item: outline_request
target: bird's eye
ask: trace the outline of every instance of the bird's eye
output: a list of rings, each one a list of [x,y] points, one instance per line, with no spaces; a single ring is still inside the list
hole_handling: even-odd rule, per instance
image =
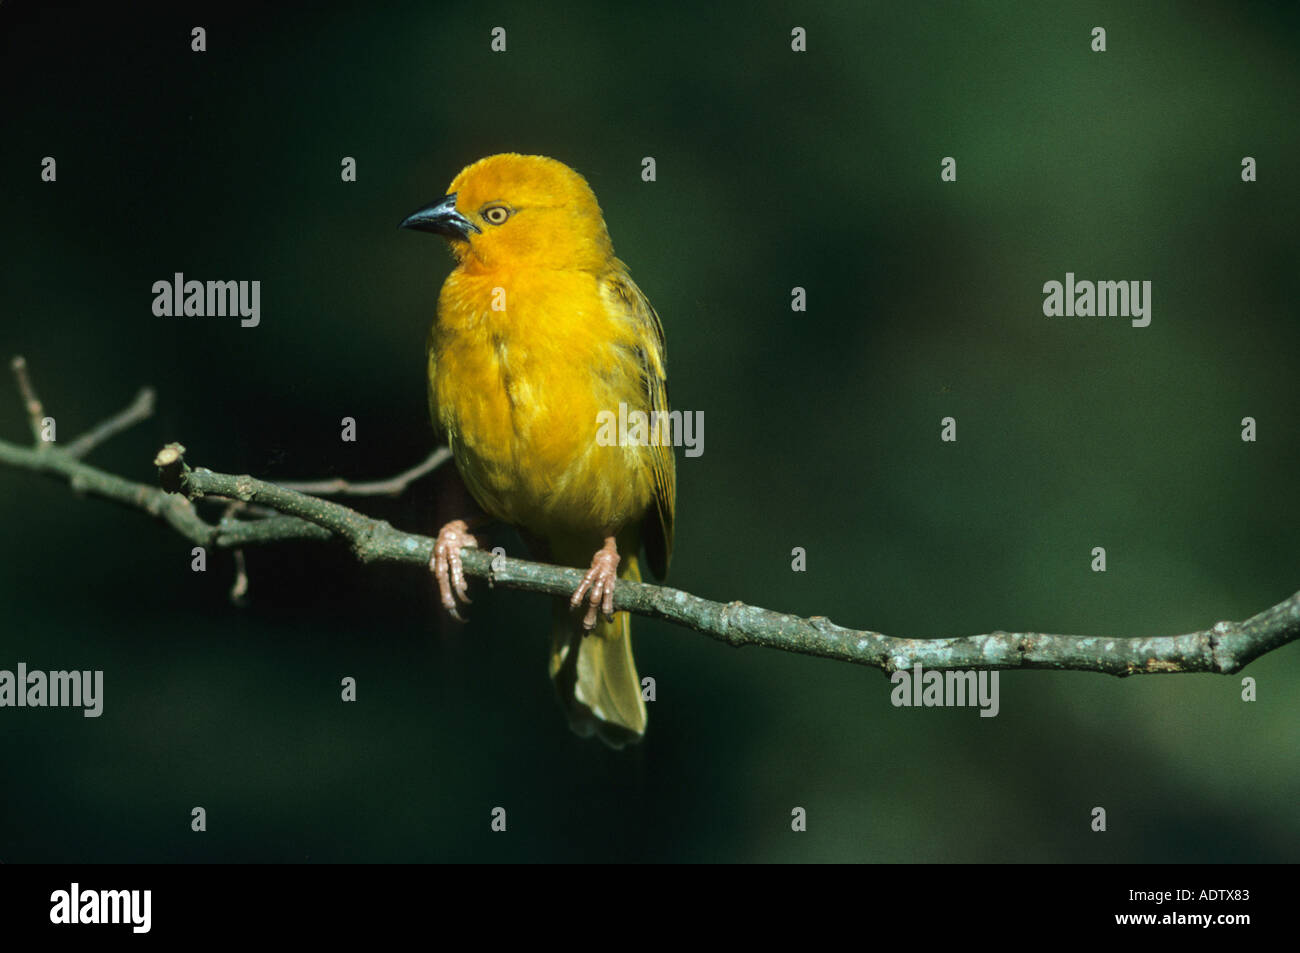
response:
[[[501,225],[511,216],[512,210],[505,206],[501,205],[491,205],[482,210],[482,216],[489,224],[496,225]]]

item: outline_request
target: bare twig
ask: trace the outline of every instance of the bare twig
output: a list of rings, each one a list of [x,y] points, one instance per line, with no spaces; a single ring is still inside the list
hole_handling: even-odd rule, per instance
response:
[[[11,367],[27,413],[34,442],[38,448],[47,449],[51,443],[42,439],[42,423],[45,416],[43,406],[36,393],[28,375],[25,358],[20,355],[12,358]]]
[[[75,458],[83,457],[96,447],[121,432],[152,415],[155,404],[155,392],[147,387],[140,390],[132,404],[62,448],[64,452]]]
[[[411,483],[430,472],[451,458],[451,453],[448,447],[441,447],[432,452],[423,462],[389,479],[365,482],[352,482],[341,478],[315,481],[276,481],[280,486],[300,492],[322,495],[400,495]]]
[[[233,604],[242,606],[246,604],[249,585],[243,547],[233,549],[236,572],[230,595],[230,599]]]

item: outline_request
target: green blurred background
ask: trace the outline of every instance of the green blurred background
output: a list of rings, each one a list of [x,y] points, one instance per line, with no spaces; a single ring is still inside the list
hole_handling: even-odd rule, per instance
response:
[[[670,582],[689,591],[916,638],[1010,629],[1124,635],[1173,634],[1251,615],[1300,589],[1297,273],[1300,23],[1294,4],[1013,4],[648,6],[399,3],[264,10],[217,3],[131,14],[120,6],[0,3],[0,350],[23,354],[65,441],[155,385],[159,414],[93,454],[91,463],[151,483],[156,448],[180,439],[196,465],[274,478],[390,476],[430,452],[422,344],[450,258],[439,241],[394,227],[475,158],[506,150],[554,155],[586,175],[600,199],[617,249],[665,321],[673,406],[705,412],[705,454],[678,460],[677,547]],[[653,620],[634,621],[638,666],[659,685],[644,744],[620,754],[570,736],[545,673],[549,610],[541,597],[477,586],[468,627],[447,624],[420,569],[357,566],[339,549],[303,544],[249,552],[250,605],[230,605],[231,554],[191,573],[188,543],[159,523],[29,473],[0,469],[0,667],[104,669],[106,705],[99,720],[66,710],[0,709],[0,861],[686,860],[691,861],[1288,861],[1300,845],[1300,651],[1292,644],[1250,665],[1260,700],[1243,704],[1239,677],[1003,673],[998,718],[963,709],[894,709],[880,672],[772,651],[734,649]],[[1115,318],[1044,318],[1041,286],[1066,275],[1153,281],[1153,323],[1143,330]],[[151,284],[178,271],[197,279],[261,279],[262,322],[153,316]],[[362,509],[430,534],[455,496],[445,474]],[[16,395],[0,400],[0,436],[25,443],[27,425]],[[940,443],[939,419],[957,418],[959,442]],[[491,27],[507,28],[508,53],[489,51]],[[341,417],[358,420],[358,442],[339,442]],[[939,181],[941,157],[958,159],[957,183]],[[1240,441],[1241,417],[1258,419],[1259,442]],[[808,832],[790,832],[791,807],[808,809]],[[343,676],[359,680],[355,705],[338,699]],[[357,158],[358,182],[340,182],[341,157]],[[208,832],[190,832],[192,806],[207,808]],[[192,26],[207,28],[207,53],[190,52]],[[790,52],[793,26],[808,30],[808,53]],[[1258,159],[1259,182],[1240,181],[1244,155]],[[790,312],[793,286],[808,289],[808,312]],[[496,805],[508,809],[508,833],[488,830]],[[1108,572],[1090,571],[1091,547],[1106,547]],[[38,178],[45,155],[57,157],[57,184]],[[1109,832],[1089,830],[1095,805],[1107,808]],[[791,572],[792,547],[807,548],[808,572]],[[641,157],[657,158],[658,181],[641,181]],[[1107,28],[1108,52],[1089,49],[1095,25]]]

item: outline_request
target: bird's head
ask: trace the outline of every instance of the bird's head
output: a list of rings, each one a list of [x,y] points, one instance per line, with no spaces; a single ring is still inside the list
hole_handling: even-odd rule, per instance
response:
[[[606,266],[612,254],[611,241],[595,196],[584,178],[561,162],[545,157],[508,153],[486,157],[460,171],[450,185],[446,196],[410,214],[398,227],[430,232],[446,237],[458,262],[493,268],[518,266],[597,271]]]

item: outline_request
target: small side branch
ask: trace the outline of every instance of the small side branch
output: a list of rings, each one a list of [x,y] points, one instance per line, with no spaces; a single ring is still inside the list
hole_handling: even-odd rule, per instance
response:
[[[311,481],[278,481],[279,486],[303,493],[322,495],[379,495],[398,496],[413,482],[431,472],[451,458],[451,450],[441,446],[420,464],[391,478],[385,480],[362,482],[353,482],[343,479],[335,479]]]
[[[74,458],[82,458],[96,447],[137,423],[151,416],[155,405],[155,392],[150,388],[142,388],[131,405],[104,421],[93,429],[62,448],[65,453]]]
[[[42,449],[48,447],[48,443],[42,439],[42,422],[45,415],[42,403],[36,393],[29,376],[25,359],[21,356],[15,356],[11,361],[11,366],[22,400],[36,447]]]

